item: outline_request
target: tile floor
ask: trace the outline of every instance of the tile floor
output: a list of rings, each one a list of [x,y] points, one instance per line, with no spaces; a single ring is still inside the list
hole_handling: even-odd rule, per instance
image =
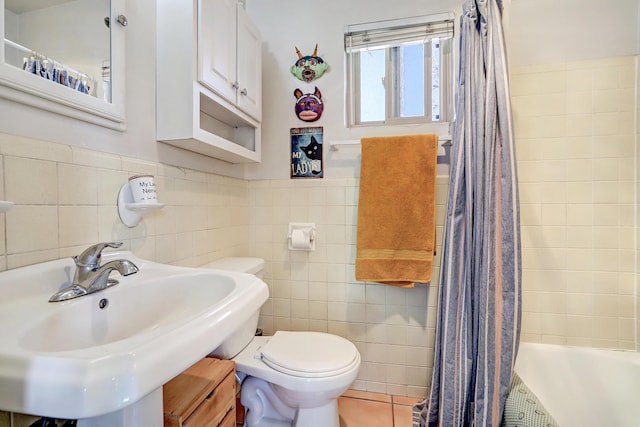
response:
[[[412,427],[412,405],[421,399],[398,396],[393,396],[385,394],[348,390],[338,400],[340,423],[340,427]],[[237,401],[237,410],[236,427],[242,427],[243,421],[244,410]]]
[[[352,390],[348,390],[338,399],[340,422],[340,427],[412,427],[412,406],[420,399]],[[29,426],[37,417],[19,414],[13,414],[13,424],[9,413],[0,411],[0,427],[19,426]],[[236,427],[242,427],[243,410],[239,409],[237,413],[237,422]]]
[[[412,423],[412,405],[416,403],[419,399],[375,393],[358,391],[352,390],[348,390],[339,398],[338,402],[341,427],[411,427]]]

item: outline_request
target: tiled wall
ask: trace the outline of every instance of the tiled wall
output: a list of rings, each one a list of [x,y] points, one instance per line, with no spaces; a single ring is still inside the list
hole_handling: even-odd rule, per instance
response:
[[[97,242],[118,240],[141,257],[161,262],[193,266],[224,256],[237,255],[256,255],[267,259],[266,279],[272,296],[262,311],[261,326],[267,334],[279,329],[328,331],[355,341],[363,357],[362,369],[355,388],[402,395],[424,396],[430,376],[435,326],[436,290],[426,285],[405,289],[357,282],[354,277],[355,231],[358,192],[356,179],[292,181],[247,181],[206,174],[68,146],[6,135],[0,135],[2,192],[0,200],[12,200],[17,205],[5,214],[5,226],[0,228],[4,242],[0,249],[0,261],[2,270],[78,254],[89,245]],[[155,174],[159,200],[167,205],[163,209],[149,213],[136,228],[128,228],[119,221],[116,206],[116,195],[129,176],[139,173]],[[291,252],[286,248],[289,221],[318,223],[318,249],[314,252]],[[438,225],[443,221],[446,180],[440,179],[438,185]],[[433,277],[437,284],[437,266]]]
[[[523,303],[523,340],[598,347],[636,349],[635,232],[636,213],[635,196],[635,120],[636,57],[621,57],[587,61],[512,68],[512,91],[515,116],[521,198],[524,288]]]
[[[635,227],[634,170],[635,142],[634,128],[635,58],[613,58],[595,61],[513,68],[512,85],[519,167],[523,254],[523,341],[635,349]],[[266,280],[271,288],[271,297],[262,313],[261,324],[268,333],[282,328],[326,331],[347,337],[356,343],[363,356],[363,369],[354,387],[370,391],[423,396],[431,375],[437,287],[398,289],[375,284],[362,284],[354,280],[355,227],[358,181],[354,179],[328,179],[303,181],[277,180],[251,181],[252,242],[256,255],[267,259]],[[291,252],[286,249],[287,226],[289,222],[318,222],[318,250],[314,252]],[[447,178],[438,178],[438,234],[441,238]]]
[[[256,255],[267,259],[266,280],[270,287],[271,297],[262,310],[261,327],[268,333],[278,330],[310,330],[327,332],[346,337],[356,344],[363,358],[362,368],[354,387],[363,390],[393,394],[424,397],[431,377],[437,298],[436,285],[421,285],[408,289],[356,281],[354,271],[358,186],[358,180],[353,178],[337,179],[251,181],[250,186],[252,234],[251,239]],[[287,250],[288,222],[315,222],[317,226],[317,250],[312,252]],[[440,245],[445,206],[447,178],[437,178],[437,238]],[[433,274],[433,283],[437,285],[438,271],[437,267]],[[439,267],[439,256],[433,263]]]
[[[78,254],[89,245],[102,241],[124,241],[123,249],[130,249],[143,258],[168,263],[193,266],[227,255],[247,254],[249,230],[249,193],[247,181],[193,171],[57,144],[0,134],[1,200],[11,200],[16,206],[4,214],[4,226],[0,228],[0,270]],[[119,221],[116,205],[118,191],[132,174],[149,173],[155,175],[159,201],[167,204],[164,208],[147,214],[136,228],[128,228]]]
[[[437,298],[437,286],[427,285],[409,289],[357,282],[354,277],[355,244],[358,191],[358,179],[261,180],[249,182],[51,143],[0,134],[0,200],[13,200],[17,205],[4,215],[4,227],[0,227],[0,270],[76,254],[97,241],[120,240],[141,257],[162,262],[194,266],[227,255],[258,255],[267,261],[265,277],[272,295],[262,311],[261,326],[267,334],[280,329],[326,331],[347,337],[358,346],[364,361],[354,388],[377,392],[424,397],[431,377]],[[512,84],[519,163],[523,248],[523,340],[633,349],[636,338],[635,241],[635,110],[635,58],[613,58],[605,60],[514,68]],[[131,174],[154,173],[160,198],[167,206],[146,216],[139,226],[129,229],[119,222],[115,200],[119,189]],[[318,227],[316,252],[287,250],[288,222],[315,222]],[[437,200],[438,243],[442,234],[447,178],[439,177]],[[439,260],[437,256],[432,283],[437,283]]]
[[[27,415],[28,414],[13,413],[4,411],[0,411],[0,427],[29,427],[33,425],[39,426],[43,424],[43,418],[39,416]],[[68,420],[55,420],[58,425],[62,426]],[[49,419],[50,422],[54,420]]]
[[[0,217],[3,221],[0,230],[0,270],[76,255],[89,245],[102,241],[124,241],[123,249],[131,250],[143,258],[177,265],[196,266],[223,256],[246,255],[249,251],[249,193],[247,181],[193,171],[57,144],[0,134],[0,200],[11,200],[16,206]],[[116,205],[118,191],[132,174],[147,173],[155,175],[159,201],[166,204],[163,209],[149,213],[136,228],[128,228],[119,221]],[[0,411],[0,427],[28,427],[37,417]]]
[[[640,264],[640,251],[636,250],[636,274],[635,283],[636,303],[635,307],[636,317],[636,351],[640,351],[640,275],[638,271],[638,267]],[[640,108],[636,107],[640,104],[640,73],[636,73],[636,85],[635,89],[636,109],[636,142],[640,141]],[[636,208],[636,242],[640,242],[640,227],[637,226],[640,222],[640,212]],[[640,177],[637,171],[637,166],[636,167],[636,201],[640,200]],[[640,150],[636,150],[636,166],[640,164]],[[636,65],[640,61],[640,57],[636,57]]]

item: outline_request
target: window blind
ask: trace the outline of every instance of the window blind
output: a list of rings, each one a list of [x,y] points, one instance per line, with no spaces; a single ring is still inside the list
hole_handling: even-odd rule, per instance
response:
[[[454,37],[454,21],[452,13],[412,18],[377,22],[366,24],[351,25],[346,27],[344,37],[345,49],[348,54],[371,49],[381,49],[411,43],[425,43],[434,38],[444,39]]]

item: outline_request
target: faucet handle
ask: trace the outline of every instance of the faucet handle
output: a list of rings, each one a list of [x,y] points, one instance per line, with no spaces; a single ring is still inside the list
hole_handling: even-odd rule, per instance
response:
[[[101,258],[101,254],[104,249],[108,247],[113,248],[118,248],[122,246],[123,242],[103,242],[91,246],[85,250],[78,256],[73,257],[75,264],[80,267],[85,267],[96,268],[100,266]]]

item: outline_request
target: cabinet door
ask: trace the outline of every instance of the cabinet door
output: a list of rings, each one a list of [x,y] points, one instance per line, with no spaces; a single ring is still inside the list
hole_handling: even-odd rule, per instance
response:
[[[238,4],[237,11],[237,80],[239,84],[237,99],[237,106],[257,120],[261,122],[261,103],[262,83],[261,78],[262,74],[261,37],[259,31],[249,18],[242,6]]]
[[[217,93],[231,102],[236,103],[237,76],[236,67],[236,0],[198,0],[198,38],[197,42],[198,58],[198,79],[200,83]]]

